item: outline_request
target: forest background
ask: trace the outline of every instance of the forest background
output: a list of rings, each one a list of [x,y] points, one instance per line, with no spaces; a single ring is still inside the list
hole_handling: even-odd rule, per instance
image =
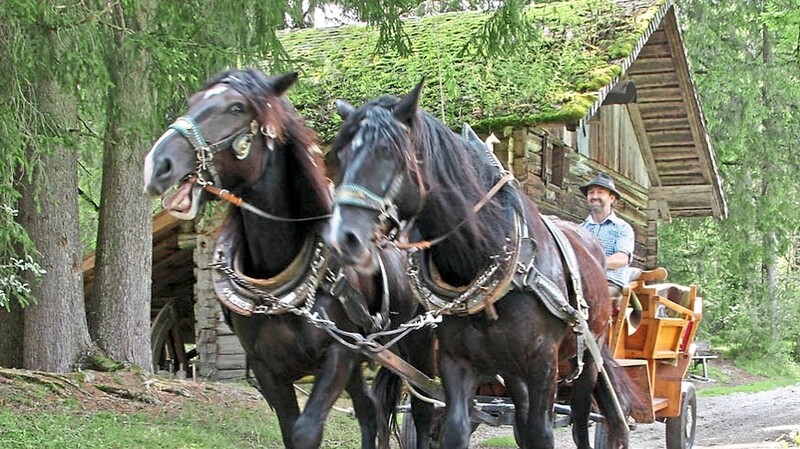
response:
[[[277,30],[314,26],[314,11],[333,7],[335,18],[363,21],[381,30],[376,51],[413,51],[413,43],[403,35],[401,17],[462,9],[494,10],[498,26],[481,30],[485,58],[500,58],[511,36],[525,28],[522,11],[527,2],[376,0],[251,1],[190,0],[175,3],[150,0],[7,0],[0,5],[0,325],[0,366],[63,372],[78,368],[98,356],[151,368],[149,341],[152,203],[142,192],[142,160],[153,140],[184,107],[186,99],[209,76],[226,67],[260,65],[274,72],[291,69],[292,59],[279,44]],[[687,51],[730,207],[728,219],[679,219],[660,225],[660,265],[668,267],[673,282],[699,285],[707,307],[701,334],[739,361],[768,361],[775,366],[800,363],[800,210],[798,206],[800,154],[800,0],[685,0],[678,3]],[[82,256],[96,250],[96,272],[91,302],[85,304],[81,268]]]

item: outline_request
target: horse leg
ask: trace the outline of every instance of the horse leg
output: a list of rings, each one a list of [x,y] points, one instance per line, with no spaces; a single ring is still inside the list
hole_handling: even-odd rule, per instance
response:
[[[294,449],[291,438],[293,428],[298,418],[300,411],[294,387],[292,381],[277,382],[265,363],[256,358],[250,358],[251,367],[259,384],[261,394],[270,406],[275,410],[278,420],[284,445],[286,449]]]
[[[536,357],[540,360],[529,365],[536,369],[527,376],[526,383],[528,395],[528,413],[524,423],[517,421],[517,425],[521,446],[526,449],[554,449],[553,420],[553,410],[556,387],[557,358],[554,350],[550,357],[540,354],[544,357]]]
[[[428,329],[411,333],[406,338],[405,344],[407,348],[404,352],[408,354],[410,363],[429,377],[434,377],[435,368],[433,335],[432,330]],[[411,414],[413,418],[417,437],[416,449],[426,449],[430,448],[431,430],[434,419],[434,404],[412,395],[411,404]],[[426,394],[421,391],[422,396]]]
[[[451,449],[467,449],[470,435],[471,435],[470,416],[471,403],[479,384],[478,376],[466,360],[462,360],[440,353],[439,362],[439,368],[445,391],[446,405],[445,416],[441,433],[441,447]]]
[[[506,390],[511,399],[514,404],[515,432],[515,438],[518,446],[524,449],[525,447],[521,438],[521,429],[525,429],[528,417],[529,403],[528,392],[524,383],[515,378],[504,376],[506,383]]]
[[[337,345],[332,345],[327,351],[322,364],[316,374],[314,386],[302,413],[298,418],[292,431],[292,449],[318,449],[321,443],[324,424],[331,409],[346,385],[357,364],[358,356],[344,347]]]
[[[378,431],[378,423],[384,421],[378,418],[379,411],[373,393],[364,380],[360,364],[356,364],[353,370],[346,388],[351,398],[356,416],[360,424],[362,440],[361,449],[375,449],[375,441]]]
[[[592,396],[597,380],[597,368],[590,356],[585,359],[585,363],[583,371],[579,377],[573,383],[570,398],[572,426],[572,433],[573,439],[578,449],[592,449],[591,447],[588,430],[589,426],[589,415],[591,411]]]

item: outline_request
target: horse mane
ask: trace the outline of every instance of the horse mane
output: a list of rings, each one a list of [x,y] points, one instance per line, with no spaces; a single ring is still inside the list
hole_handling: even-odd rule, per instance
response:
[[[451,237],[455,239],[457,251],[474,255],[474,250],[484,255],[493,255],[505,242],[506,235],[498,230],[498,226],[510,223],[511,217],[507,211],[508,190],[504,188],[496,197],[502,201],[491,201],[477,214],[471,209],[480,201],[501,175],[485,155],[428,112],[419,109],[409,125],[412,147],[406,150],[417,153],[401,155],[408,161],[417,162],[406,164],[407,169],[412,171],[410,178],[416,179],[415,170],[419,170],[428,190],[423,211],[448,211],[444,214],[436,213],[435,218],[438,228],[447,231],[460,227]],[[374,128],[386,142],[402,142],[407,132],[393,116],[391,112],[400,100],[393,96],[384,96],[372,100],[356,110],[347,118],[333,145],[333,154],[348,144],[359,130],[367,126]],[[397,151],[407,151],[398,145]],[[327,158],[330,162],[337,158]]]
[[[268,77],[258,69],[249,68],[240,70],[227,70],[219,73],[207,81],[201,92],[206,90],[219,83],[228,84],[245,97],[256,110],[259,123],[270,123],[275,127],[276,141],[281,145],[289,148],[301,172],[307,175],[308,187],[315,203],[320,210],[313,213],[326,214],[331,212],[331,199],[328,181],[324,174],[324,167],[316,133],[308,126],[285,96],[276,94],[270,86]]]

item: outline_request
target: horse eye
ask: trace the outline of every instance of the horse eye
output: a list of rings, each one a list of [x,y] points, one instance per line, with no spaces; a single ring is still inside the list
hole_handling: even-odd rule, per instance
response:
[[[235,103],[229,108],[229,112],[234,115],[238,115],[243,113],[246,111],[245,110],[244,106],[240,103]]]

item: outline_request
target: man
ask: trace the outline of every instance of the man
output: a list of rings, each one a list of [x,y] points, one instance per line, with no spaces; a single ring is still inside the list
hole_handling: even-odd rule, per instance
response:
[[[628,266],[632,258],[634,247],[634,234],[632,226],[617,216],[612,209],[612,205],[622,197],[615,187],[613,179],[605,173],[601,173],[579,189],[585,196],[591,212],[582,225],[598,238],[602,245],[606,256],[606,275],[613,307],[614,316],[618,315],[622,293],[622,289],[628,282]]]

